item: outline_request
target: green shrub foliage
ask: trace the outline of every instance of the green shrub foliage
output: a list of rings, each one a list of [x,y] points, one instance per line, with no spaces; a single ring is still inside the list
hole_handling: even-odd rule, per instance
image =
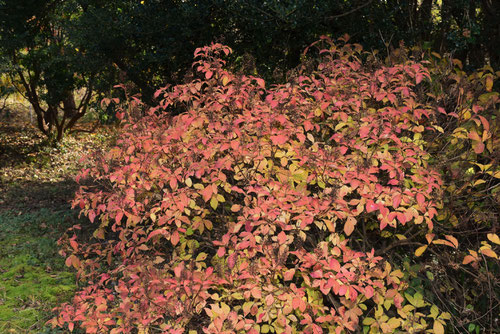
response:
[[[82,186],[73,203],[97,226],[90,244],[78,242],[76,226],[61,242],[67,265],[75,267],[84,286],[71,304],[63,305],[52,324],[72,330],[77,325],[89,333],[185,333],[278,333],[423,332],[443,333],[451,315],[426,300],[423,295],[410,286],[408,273],[387,255],[398,246],[414,246],[418,257],[429,247],[459,247],[456,237],[434,233],[438,209],[442,208],[443,179],[430,154],[432,140],[441,135],[443,120],[458,122],[455,112],[422,103],[422,86],[431,81],[431,73],[422,63],[408,60],[385,66],[364,54],[360,46],[323,39],[311,47],[320,53],[301,68],[287,84],[270,87],[259,77],[232,74],[225,69],[224,59],[232,50],[218,43],[195,50],[197,78],[186,84],[163,88],[156,94],[162,103],[139,120],[125,124],[116,146],[98,157],[96,167],[81,172],[79,179],[93,178],[94,186]],[[485,141],[487,136],[468,135],[475,142]],[[178,116],[167,116],[169,110],[183,111]],[[479,143],[472,142],[477,154]]]

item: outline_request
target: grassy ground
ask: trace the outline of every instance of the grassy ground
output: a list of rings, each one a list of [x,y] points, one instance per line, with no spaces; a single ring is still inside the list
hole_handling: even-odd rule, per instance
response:
[[[58,253],[57,240],[67,228],[78,222],[77,212],[71,210],[69,203],[77,186],[73,179],[80,167],[78,160],[83,155],[104,143],[107,137],[100,132],[69,137],[57,148],[45,145],[42,137],[35,128],[10,120],[0,119],[0,333],[56,333],[44,325],[51,316],[51,309],[61,302],[69,300],[76,287],[75,273],[64,265],[64,260]]]

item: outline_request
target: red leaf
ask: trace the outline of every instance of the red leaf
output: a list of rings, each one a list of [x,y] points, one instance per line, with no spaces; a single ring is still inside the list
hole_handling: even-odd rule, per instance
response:
[[[347,290],[348,290],[346,285],[341,285],[339,288],[338,294],[341,296],[344,296],[346,294]]]
[[[218,257],[222,257],[224,256],[226,251],[224,247],[219,247],[218,252],[217,250],[217,255]]]
[[[274,145],[281,145],[287,142],[288,138],[284,135],[275,135],[270,137],[271,140]]]
[[[392,204],[393,208],[398,208],[401,202],[401,194],[397,194],[395,195],[394,195],[392,199],[393,203]]]
[[[235,252],[230,255],[229,256],[227,260],[228,264],[228,267],[231,269],[235,266],[236,262],[237,254]]]
[[[480,142],[476,142],[478,143],[473,144],[474,150],[476,154],[481,154],[484,150],[485,146],[484,143]]]
[[[171,177],[169,181],[169,186],[170,184],[171,189],[175,191],[177,189],[178,183],[176,177]]]
[[[364,293],[366,297],[367,299],[368,297],[368,299],[372,297],[374,293],[374,291],[373,287],[369,286],[368,285],[365,289],[365,293]]]
[[[366,204],[366,212],[369,213],[374,211],[378,209],[378,205],[373,202],[372,200],[368,200]]]
[[[469,138],[476,141],[481,141],[481,139],[476,131],[471,131],[468,135]]]
[[[359,135],[362,139],[363,138],[367,137],[369,132],[370,132],[370,127],[368,126],[363,126],[361,127],[360,127],[359,131]]]
[[[207,202],[211,199],[213,192],[212,186],[210,185],[209,185],[204,188],[205,189],[200,190],[200,194],[201,194],[205,202]]]
[[[169,233],[164,229],[159,229],[152,231],[148,236],[147,240],[149,240],[155,236],[158,235],[168,235]]]
[[[174,231],[171,236],[170,240],[171,242],[174,246],[177,245],[180,239],[178,231]]]
[[[90,221],[93,223],[95,219],[96,215],[94,211],[92,210],[90,210],[88,216]]]
[[[419,84],[423,79],[423,75],[421,73],[417,73],[416,76],[416,83]]]
[[[205,74],[205,76],[207,80],[211,78],[213,76],[213,72],[211,71],[207,71]]]
[[[115,219],[116,223],[119,224],[123,216],[123,213],[124,212],[120,211],[116,214]]]

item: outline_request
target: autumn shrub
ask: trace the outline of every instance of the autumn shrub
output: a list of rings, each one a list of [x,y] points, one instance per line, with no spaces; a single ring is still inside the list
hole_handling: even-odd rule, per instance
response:
[[[447,131],[441,126],[445,120],[457,123],[456,111],[436,106],[425,98],[432,76],[425,63],[411,60],[385,65],[366,56],[360,46],[323,39],[311,47],[319,53],[286,84],[267,88],[263,78],[232,74],[223,60],[232,50],[218,43],[196,50],[194,68],[199,76],[190,83],[164,88],[156,93],[162,102],[140,120],[126,122],[116,146],[98,157],[98,163],[78,176],[85,181],[73,202],[94,224],[93,239],[82,243],[82,228],[76,225],[60,241],[67,265],[77,268],[82,287],[71,303],[59,307],[53,326],[84,329],[88,333],[197,333],[341,333],[444,332],[452,315],[429,301],[406,266],[442,249],[457,250],[459,240],[440,225],[437,211],[442,210],[443,180],[439,162],[429,153],[436,151],[434,140]],[[169,110],[182,111],[178,116],[169,116]]]
[[[498,258],[498,227],[500,208],[500,182],[499,93],[495,91],[495,81],[500,75],[488,66],[471,73],[466,73],[461,62],[448,56],[423,51],[416,47],[410,49],[402,47],[386,60],[386,64],[400,63],[412,58],[424,62],[432,79],[418,88],[419,100],[425,101],[428,106],[441,112],[435,132],[426,138],[427,151],[431,154],[433,166],[440,171],[442,182],[442,200],[439,205],[432,237],[447,235],[453,236],[457,241],[454,251],[440,251],[446,243],[440,240],[430,240],[418,249],[416,255],[425,254],[417,259],[406,259],[406,273],[412,275],[416,285],[422,285],[428,292],[426,297],[452,316],[451,327],[458,333],[468,332],[475,333],[496,331],[500,326],[499,312],[500,302],[500,262]],[[417,241],[418,236],[414,234],[405,240]]]

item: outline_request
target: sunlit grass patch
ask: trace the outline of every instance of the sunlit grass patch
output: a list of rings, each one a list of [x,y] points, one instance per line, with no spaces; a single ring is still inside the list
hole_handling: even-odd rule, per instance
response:
[[[43,209],[31,213],[18,215],[12,212],[6,212],[0,213],[0,333],[23,333],[27,332],[38,333],[43,331],[45,323],[50,316],[51,309],[62,301],[66,301],[70,298],[75,287],[75,275],[65,267],[63,258],[58,255],[56,240],[65,228],[75,221],[74,213],[70,211],[61,211],[53,212],[49,210]]]

